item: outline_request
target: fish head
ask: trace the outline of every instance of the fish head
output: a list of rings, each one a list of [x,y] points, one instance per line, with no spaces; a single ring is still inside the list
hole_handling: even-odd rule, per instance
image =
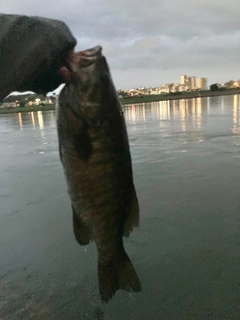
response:
[[[111,97],[116,99],[116,92],[112,80],[107,62],[105,58],[102,54],[102,46],[97,46],[93,48],[78,52],[72,52],[69,61],[69,68],[62,68],[61,72],[69,91],[68,100],[75,112],[83,114],[87,110],[91,109],[93,114],[95,113],[93,108],[98,109],[104,104],[106,110],[106,102],[110,103]]]

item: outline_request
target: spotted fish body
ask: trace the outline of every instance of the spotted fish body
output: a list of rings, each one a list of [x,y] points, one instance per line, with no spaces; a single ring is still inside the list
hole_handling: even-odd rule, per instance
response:
[[[57,126],[58,130],[60,158],[62,162],[72,204],[73,218],[73,228],[76,239],[80,245],[87,245],[91,240],[95,241],[98,252],[98,274],[100,294],[102,301],[108,302],[118,289],[124,289],[130,291],[141,291],[141,286],[137,274],[131,262],[124,249],[123,242],[123,236],[128,236],[133,228],[139,225],[139,208],[133,180],[131,157],[124,117],[105,57],[101,54],[101,47],[96,47],[74,55],[70,64],[72,70],[66,69],[62,70],[62,74],[66,79],[67,83],[59,96]]]

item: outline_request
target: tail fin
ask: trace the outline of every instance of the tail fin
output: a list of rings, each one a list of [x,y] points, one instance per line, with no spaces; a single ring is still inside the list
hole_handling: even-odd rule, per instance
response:
[[[98,264],[98,269],[99,289],[102,302],[108,302],[114,295],[118,289],[123,289],[132,292],[141,292],[141,284],[137,274],[128,256],[123,249],[119,254],[111,260],[106,261],[102,261],[100,258]]]

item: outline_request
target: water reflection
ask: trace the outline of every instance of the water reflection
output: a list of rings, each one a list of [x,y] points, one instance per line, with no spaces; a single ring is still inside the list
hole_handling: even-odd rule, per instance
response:
[[[54,111],[47,111],[41,112],[43,111],[38,111],[36,112],[27,112],[14,114],[4,115],[0,116],[2,117],[6,117],[9,121],[8,125],[13,125],[15,128],[16,126],[21,130],[23,130],[28,128],[31,127],[34,129],[39,129],[44,132],[45,126],[55,126],[56,118],[56,112]]]
[[[34,114],[35,113],[31,112],[31,117],[32,123],[34,130],[36,128],[35,123]]]
[[[132,104],[124,106],[124,112],[126,121],[131,124],[136,124],[140,122],[144,122],[160,120],[160,126],[163,127],[166,125],[164,121],[174,122],[179,123],[179,129],[184,132],[191,130],[202,131],[203,119],[207,119],[208,116],[229,115],[230,110],[232,109],[232,130],[234,134],[240,134],[240,95],[234,95],[232,96],[212,97],[204,98],[184,99],[178,100],[154,102],[150,103]],[[39,111],[38,112],[20,113],[9,116],[9,120],[15,127],[17,123],[19,129],[23,130],[31,125],[33,129],[38,129],[41,131],[41,135],[44,135],[44,130],[46,126],[56,127],[56,111],[49,111],[45,112]],[[229,117],[226,121],[231,121]]]
[[[18,117],[20,129],[22,130],[23,129],[22,118],[22,113],[18,113]]]
[[[224,105],[225,107],[224,101],[224,97],[222,97],[221,105],[222,107],[222,111],[224,114]]]
[[[124,106],[125,117],[127,121],[134,124],[137,122],[145,122],[148,120],[156,119],[161,120],[170,120],[181,121],[182,125],[182,130],[186,132],[187,125],[191,124],[200,130],[202,123],[202,115],[209,107],[209,103],[208,98],[195,98],[193,99],[187,99],[155,102],[149,103],[135,104]]]
[[[240,134],[240,119],[239,115],[240,111],[240,102],[239,95],[234,95],[233,100],[233,133],[236,134]]]
[[[44,123],[42,111],[38,111],[37,113],[39,126],[40,130],[43,130],[44,128]]]

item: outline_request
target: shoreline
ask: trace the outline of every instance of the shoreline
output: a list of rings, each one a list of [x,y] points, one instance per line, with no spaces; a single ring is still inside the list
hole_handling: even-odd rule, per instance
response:
[[[222,96],[240,94],[240,89],[229,89],[229,90],[209,91],[211,90],[202,91],[198,91],[184,92],[180,94],[174,94],[150,95],[143,96],[139,97],[134,97],[124,98],[120,99],[120,100],[123,105],[139,103],[153,102],[162,101],[177,100],[186,99],[190,99],[206,97]]]
[[[32,112],[45,111],[49,111],[56,110],[56,108],[55,104],[48,104],[50,105],[41,106],[27,107],[19,108],[21,107],[9,108],[0,108],[0,114],[4,114],[21,113]]]
[[[189,99],[208,97],[220,96],[240,94],[240,89],[228,89],[230,90],[208,91],[210,90],[202,91],[198,91],[184,92],[180,94],[175,94],[149,95],[137,97],[121,98],[120,99],[121,104],[124,105],[153,102],[164,101],[174,100]],[[56,104],[47,104],[49,105],[41,106],[27,107],[21,108],[17,107],[9,109],[7,108],[0,108],[0,114],[21,113],[29,112],[46,111],[51,111],[56,110]]]

